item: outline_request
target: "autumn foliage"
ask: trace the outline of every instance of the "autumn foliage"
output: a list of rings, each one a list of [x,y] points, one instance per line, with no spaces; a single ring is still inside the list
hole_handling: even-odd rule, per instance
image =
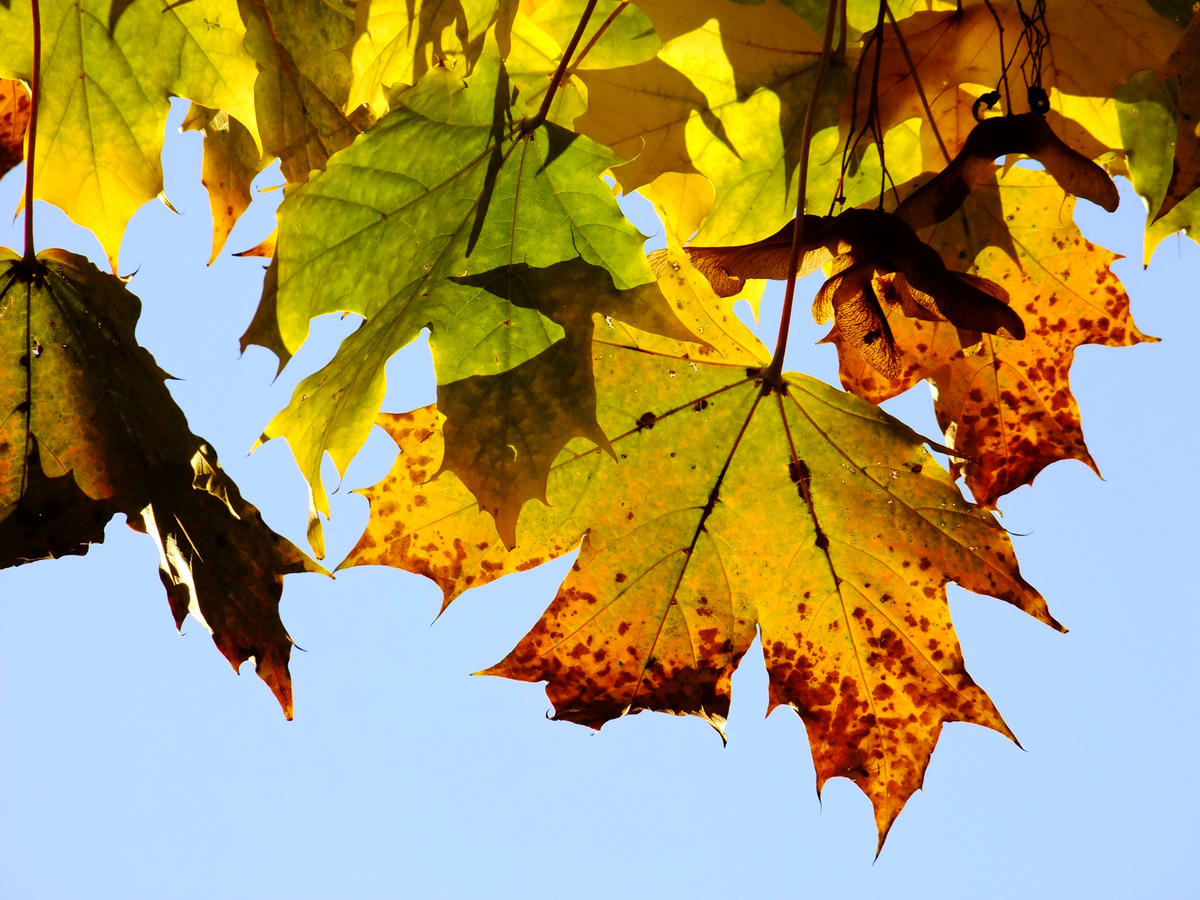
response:
[[[287,441],[310,488],[309,544],[323,558],[324,456],[342,472],[378,424],[397,442],[394,470],[369,490],[371,523],[341,568],[383,564],[432,578],[449,604],[463,591],[578,549],[577,561],[540,621],[488,674],[545,684],[557,717],[593,727],[641,709],[700,716],[722,731],[735,669],[758,637],[769,674],[770,707],[791,706],[806,725],[818,778],[849,777],[871,798],[881,841],[922,778],[945,721],[975,722],[1012,737],[999,712],[968,674],[948,612],[946,584],[995,597],[1060,630],[1040,593],[1023,579],[995,504],[1058,459],[1091,460],[1068,379],[1075,347],[1155,341],[1138,331],[1107,251],[1085,240],[1072,221],[1076,197],[1115,210],[1120,175],[1148,202],[1146,258],[1163,236],[1200,229],[1200,16],[1183,0],[965,0],[959,3],[870,0],[188,0],[14,0],[0,11],[0,166],[27,163],[26,215],[37,198],[54,204],[98,236],[113,274],[62,250],[34,252],[31,216],[24,251],[0,250],[0,567],[87,551],[117,511],[155,540],[174,620],[196,616],[235,668],[250,657],[291,717],[290,645],[278,608],[285,573],[326,570],[264,524],[172,401],[157,364],[133,337],[141,305],[119,276],[121,238],[134,211],[162,193],[161,139],[172,96],[192,101],[184,128],[202,132],[216,258],[250,199],[251,180],[276,161],[287,183],[276,232],[251,252],[268,258],[260,307],[241,342],[270,348],[286,366],[320,315],[351,312],[364,319],[327,365],[305,377],[262,435]],[[843,391],[782,367],[800,275],[825,272],[810,311],[837,349]],[[383,413],[386,362],[427,330],[439,389],[436,406]],[[777,346],[764,347],[732,309],[763,278],[786,283]],[[875,405],[925,380],[934,386],[939,443],[918,434]],[[650,254],[613,195],[638,191],[658,209],[667,246]]]

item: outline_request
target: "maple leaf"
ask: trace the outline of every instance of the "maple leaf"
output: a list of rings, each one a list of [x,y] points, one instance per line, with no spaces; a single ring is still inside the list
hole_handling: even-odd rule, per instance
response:
[[[1186,197],[1200,188],[1200,13],[1197,13],[1162,70],[1163,77],[1174,77],[1178,84],[1178,100],[1175,147],[1171,178],[1162,204],[1155,215],[1156,220],[1168,214]]]
[[[519,551],[511,553],[498,537],[494,518],[482,512],[474,494],[451,472],[446,472],[443,424],[446,420],[443,407],[432,406],[406,414],[381,413],[378,422],[402,450],[391,473],[374,488],[359,491],[371,502],[372,519],[359,542],[338,569],[364,565],[386,565],[424,575],[437,583],[444,593],[443,609],[467,588],[484,584],[511,572],[525,570],[574,549],[587,526],[576,520],[570,507],[544,506],[539,512],[541,538],[533,544],[523,534]],[[682,251],[672,235],[668,239],[672,255],[659,284],[671,299],[672,306],[694,341],[703,339],[679,360],[686,365],[690,353],[715,353],[717,357],[749,361],[759,368],[770,361],[761,344],[713,293],[704,276],[680,260]],[[611,318],[592,313],[602,343],[610,342],[624,326]],[[544,524],[558,514],[564,523],[555,530]],[[606,451],[598,446],[592,452],[597,458]]]
[[[564,336],[562,328],[536,310],[468,287],[453,279],[522,263],[539,268],[578,258],[607,270],[620,291],[654,280],[641,251],[643,237],[625,220],[600,175],[616,161],[605,148],[548,124],[526,136],[519,126],[524,107],[509,105],[510,91],[494,38],[489,40],[468,85],[447,69],[434,69],[399,98],[400,104],[360,141],[333,159],[325,172],[290,194],[279,209],[277,316],[282,343],[292,352],[304,341],[311,317],[346,310],[364,315],[367,321],[345,341],[332,362],[300,383],[289,406],[266,427],[264,439],[285,435],[311,487],[310,540],[321,555],[319,512],[329,514],[319,471],[323,454],[328,451],[341,471],[366,439],[384,396],[386,361],[428,326],[439,383],[506,371],[533,357]],[[439,146],[438,155],[413,152],[422,146]]]
[[[366,103],[379,117],[389,110],[387,94],[392,87],[414,84],[431,69],[447,66],[463,79],[471,72],[483,50],[485,35],[497,22],[498,16],[510,20],[516,4],[506,1],[504,12],[496,0],[373,0],[369,3],[359,3],[355,9],[353,49],[350,55],[353,73],[348,102],[351,108]]]
[[[613,0],[597,2],[576,42],[576,50],[558,85],[547,113],[547,120],[572,129],[574,120],[587,110],[587,89],[577,74],[579,70],[597,70],[632,65],[653,59],[662,45],[648,19],[635,5]],[[566,48],[574,37],[586,5],[582,0],[524,0],[513,21],[510,49],[505,57],[505,66],[527,107],[533,108],[539,105],[546,94]]]
[[[50,249],[28,264],[7,249],[0,252],[0,497],[0,568],[64,554],[85,554],[90,543],[102,542],[104,526],[115,512],[124,512],[131,528],[151,534],[160,550],[161,576],[178,627],[189,613],[208,629],[219,649],[236,669],[253,656],[259,676],[269,685],[289,718],[293,715],[288,660],[292,643],[278,615],[284,573],[324,570],[270,529],[220,468],[211,447],[193,434],[165,387],[163,373],[133,336],[141,304],[121,283],[76,255]]]
[[[1050,52],[1031,54],[1018,41],[1025,29],[1017,2],[967,2],[959,10],[919,11],[885,28],[876,84],[878,122],[885,131],[912,117],[922,118],[922,144],[926,169],[938,169],[959,151],[976,124],[975,109],[983,88],[1000,87],[1005,64],[1001,49],[1001,27],[1006,54],[1020,53],[1002,98],[1007,114],[1030,111],[1028,96],[1021,88],[1036,82],[1048,95],[1051,128],[1070,146],[1092,159],[1116,144],[1116,108],[1109,98],[1118,87],[1142,69],[1157,68],[1178,39],[1178,27],[1140,4],[1114,0],[1062,0],[1046,7],[1044,24],[1050,35]],[[842,121],[847,125],[852,111],[859,123],[866,120],[872,93],[864,86],[857,96],[848,95]],[[1025,81],[1017,84],[1018,66]],[[874,62],[875,50],[864,56]],[[924,109],[927,102],[932,124]]]
[[[235,0],[197,0],[184,4],[170,4],[164,0],[143,0],[115,5],[109,0],[51,0],[41,3],[42,77],[34,196],[61,207],[72,219],[95,232],[115,271],[123,229],[136,210],[163,190],[160,157],[170,95],[180,96],[236,115],[253,134],[257,134],[253,95],[254,63],[243,47],[245,33]],[[19,36],[17,47],[6,47],[2,73],[29,82],[32,70],[29,6],[13,2],[0,11],[0,33]],[[110,14],[119,6],[115,22]]]
[[[701,716],[721,730],[728,711],[732,673],[760,629],[770,683],[770,707],[792,706],[805,721],[816,765],[818,791],[830,777],[849,776],[873,802],[881,840],[920,781],[944,721],[970,721],[1012,736],[989,699],[966,672],[944,599],[947,580],[1001,598],[1057,628],[1041,597],[1019,574],[1005,534],[987,512],[966,502],[910,429],[869,405],[801,375],[787,375],[781,391],[765,391],[759,377],[764,350],[728,321],[705,332],[710,351],[617,327],[597,338],[595,358],[602,422],[618,458],[576,444],[568,447],[551,472],[548,507],[527,506],[520,519],[517,549],[495,566],[495,545],[470,528],[454,543],[417,545],[444,525],[406,534],[404,505],[428,523],[427,507],[468,506],[469,493],[445,474],[425,484],[418,474],[437,467],[434,413],[431,409],[394,420],[401,442],[420,456],[405,454],[372,499],[373,522],[346,565],[392,560],[435,577],[449,591],[540,560],[585,536],[578,561],[547,612],[505,660],[483,673],[546,683],[557,717],[598,728],[612,718],[646,709]],[[680,253],[663,285],[672,300],[701,285],[688,265]]]
[[[638,4],[608,0],[599,0],[579,40],[579,53],[571,60],[570,71],[606,69],[637,64],[653,59],[662,46],[662,41],[650,19]],[[528,13],[529,22],[545,32],[561,47],[567,46],[581,18],[587,0],[522,0],[522,9]]]
[[[1123,347],[1154,339],[1139,332],[1129,312],[1129,299],[1109,265],[1119,257],[1087,241],[1072,222],[1073,203],[1046,173],[1014,168],[999,182],[977,187],[962,209],[934,231],[929,243],[945,257],[1006,288],[1026,324],[1026,338],[1019,342],[986,336],[977,352],[964,352],[961,337],[947,326],[891,316],[891,328],[907,359],[905,369],[892,379],[882,379],[864,365],[855,349],[835,334],[829,337],[838,347],[843,386],[865,398],[880,403],[926,377],[936,388],[935,410],[948,445],[962,453],[961,469],[977,502],[993,508],[999,497],[1033,480],[1044,467],[1060,459],[1077,459],[1097,470],[1084,441],[1078,406],[1070,390],[1069,373],[1076,347],[1087,343]],[[1012,249],[1007,252],[996,245],[1002,233]]]
[[[1195,122],[1200,121],[1200,95],[1197,91],[1198,80],[1189,66],[1191,54],[1183,55],[1181,50],[1187,42],[1196,42],[1197,25],[1193,22],[1172,57],[1176,71],[1172,77],[1162,77],[1172,73],[1141,73],[1117,91],[1116,96],[1122,143],[1127,149],[1129,176],[1136,190],[1147,202],[1148,212],[1143,261],[1148,264],[1157,245],[1165,238],[1182,230],[1194,238],[1200,234],[1200,194],[1194,181],[1196,174]]]

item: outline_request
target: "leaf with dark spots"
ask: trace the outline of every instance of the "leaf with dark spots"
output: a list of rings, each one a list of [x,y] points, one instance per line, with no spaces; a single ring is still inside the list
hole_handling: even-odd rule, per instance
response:
[[[1131,319],[1128,297],[1109,266],[1117,256],[1086,241],[1072,222],[1073,202],[1046,173],[1012,168],[999,183],[977,187],[960,211],[936,228],[929,242],[945,257],[970,266],[974,272],[1004,287],[1017,301],[1029,331],[1021,343],[988,335],[974,352],[964,350],[961,336],[945,324],[921,322],[893,315],[889,320],[905,356],[905,371],[890,381],[880,380],[850,345],[831,334],[838,346],[843,386],[865,398],[880,403],[925,377],[936,387],[935,410],[949,446],[961,452],[963,460],[957,464],[978,503],[993,508],[999,497],[1032,480],[1046,466],[1059,459],[1077,459],[1096,469],[1084,442],[1079,410],[1068,381],[1075,348],[1086,343],[1123,347],[1154,339],[1142,334]],[[1012,241],[1012,256],[992,246],[989,236],[1002,232]]]
[[[290,718],[292,706],[288,660],[292,642],[279,617],[278,606],[285,573],[323,570],[267,526],[218,465],[213,449],[192,433],[164,385],[164,374],[133,336],[141,305],[118,278],[101,273],[84,259],[61,251],[45,251],[30,265],[6,249],[0,259],[0,517],[0,568],[64,554],[84,554],[89,544],[103,541],[104,527],[115,512],[124,512],[131,527],[152,535],[160,551],[160,572],[177,625],[190,613],[206,627],[235,670],[250,657]]]
[[[272,160],[260,150],[249,131],[226,112],[208,109],[193,103],[180,130],[203,132],[202,184],[208,192],[213,221],[213,240],[210,264],[217,258],[236,222],[251,203],[251,182]]]
[[[785,390],[765,393],[757,376],[763,355],[737,320],[708,324],[703,337],[720,353],[693,354],[692,346],[620,325],[594,339],[599,421],[612,443],[612,456],[577,438],[560,454],[550,472],[546,505],[528,504],[519,516],[516,548],[506,554],[464,485],[447,472],[427,483],[427,472],[438,466],[438,423],[432,408],[389,421],[403,452],[389,477],[368,493],[373,508],[367,533],[344,566],[387,562],[434,577],[449,597],[518,567],[531,556],[550,558],[583,541],[577,561],[548,610],[506,658],[483,673],[545,683],[557,717],[597,728],[613,718],[647,709],[700,716],[721,730],[728,712],[732,673],[760,630],[770,678],[770,706],[791,705],[805,717],[820,786],[838,774],[853,778],[873,801],[881,839],[920,780],[944,721],[971,721],[1010,734],[985,694],[966,675],[945,602],[947,581],[997,597],[1058,628],[1039,594],[1021,578],[1006,535],[990,514],[964,500],[912,431],[869,404],[801,375],[787,375]],[[703,305],[694,291],[705,283],[680,254],[660,284],[689,324],[720,303],[710,292]],[[655,427],[644,427],[649,400]]]

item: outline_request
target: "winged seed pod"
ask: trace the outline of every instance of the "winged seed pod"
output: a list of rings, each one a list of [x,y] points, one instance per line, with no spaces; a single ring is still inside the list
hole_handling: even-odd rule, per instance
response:
[[[833,319],[837,328],[874,368],[891,379],[900,371],[900,355],[882,304],[900,307],[904,315],[929,321],[949,322],[959,329],[965,347],[978,343],[980,332],[1021,340],[1026,330],[1018,314],[1008,306],[1008,294],[1002,287],[986,279],[947,269],[940,255],[920,239],[908,223],[896,215],[876,210],[850,209],[835,217],[805,216],[797,276],[802,277],[828,264],[832,274],[818,293],[813,308],[814,319],[821,324]],[[741,290],[746,279],[787,279],[794,220],[776,234],[753,244],[731,247],[686,247],[691,263],[708,278],[718,296],[731,296]],[[667,264],[666,251],[656,251],[648,258],[657,275]]]

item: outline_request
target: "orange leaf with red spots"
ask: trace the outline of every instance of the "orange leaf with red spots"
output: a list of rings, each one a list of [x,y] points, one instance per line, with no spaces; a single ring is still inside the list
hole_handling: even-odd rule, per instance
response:
[[[345,565],[389,563],[430,576],[442,586],[448,600],[460,590],[561,554],[583,539],[578,560],[546,613],[505,659],[483,673],[546,684],[558,718],[598,728],[613,718],[645,710],[697,715],[722,730],[729,707],[732,674],[760,631],[770,680],[770,707],[790,706],[800,714],[808,732],[820,789],[830,777],[848,777],[861,787],[873,804],[881,841],[922,778],[944,722],[966,720],[1012,735],[988,697],[967,674],[949,614],[944,587],[949,581],[1004,600],[1057,628],[1042,598],[1020,575],[1006,534],[986,510],[966,502],[914,432],[869,404],[800,374],[787,374],[782,391],[763,388],[764,351],[736,320],[722,319],[707,283],[674,248],[662,284],[669,299],[714,312],[703,327],[708,346],[681,343],[616,324],[599,329],[594,352],[599,421],[611,440],[612,457],[581,439],[570,443],[550,471],[546,504],[526,504],[517,525],[517,548],[506,554],[488,516],[478,512],[472,494],[448,472],[435,477],[442,445],[436,412],[430,408],[386,421],[403,453],[385,482],[370,491],[372,523]]]
[[[1061,459],[1077,459],[1096,469],[1084,441],[1079,408],[1070,390],[1069,373],[1076,347],[1086,344],[1125,346],[1156,340],[1139,332],[1129,312],[1129,298],[1109,266],[1117,256],[1085,240],[1072,221],[1073,201],[1043,172],[1012,168],[999,183],[978,186],[958,213],[934,229],[929,242],[947,259],[1006,288],[1027,329],[1025,340],[1017,342],[985,334],[977,352],[963,351],[954,330],[941,323],[917,322],[894,315],[891,322],[897,342],[905,351],[902,375],[889,381],[872,372],[856,351],[837,337],[843,386],[865,398],[879,403],[927,377],[936,389],[935,409],[949,445],[963,454],[961,469],[977,501],[991,508],[1001,496],[1032,480],[1047,465]],[[1003,234],[1010,243],[1008,252],[995,245]]]

